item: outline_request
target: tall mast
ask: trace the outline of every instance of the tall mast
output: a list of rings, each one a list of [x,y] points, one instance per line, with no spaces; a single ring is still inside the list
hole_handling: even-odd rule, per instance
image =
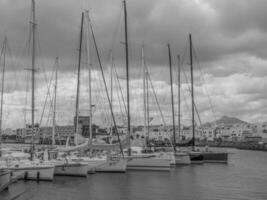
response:
[[[34,141],[34,129],[35,119],[34,121],[35,115],[35,48],[36,50],[35,37],[36,26],[35,15],[35,0],[32,0],[32,19],[31,23],[32,27],[32,70],[31,68],[32,74],[31,78],[32,84],[32,88],[31,111],[32,129],[32,139],[31,144],[32,142],[31,160],[33,160]]]
[[[4,80],[5,76],[6,54],[7,42],[7,38],[6,35],[4,41],[1,52],[1,57],[3,54],[3,64],[2,75],[2,79],[1,96],[1,100],[0,117],[0,158],[1,156],[1,151],[2,135],[2,122],[3,116],[2,118],[3,112],[3,104],[4,88],[4,82],[5,84]]]
[[[192,142],[192,149],[194,152],[195,146],[195,125],[194,108],[194,90],[193,73],[193,63],[192,46],[192,41],[191,34],[189,34],[190,51],[190,63],[191,79],[191,92],[192,104],[191,102],[192,106],[192,135],[193,133]]]
[[[81,62],[81,58],[82,44],[83,28],[84,13],[82,11],[81,27],[80,32],[80,36],[79,51],[78,68],[77,82],[77,86],[76,101],[76,110],[75,117],[76,115],[75,132],[75,145],[79,144],[78,143],[78,137],[77,139],[78,135],[78,133],[79,127],[78,129],[79,115],[79,104],[80,82],[80,76]]]
[[[56,56],[55,69],[56,67],[55,72],[55,76],[54,91],[54,95],[53,110],[53,125],[52,130],[53,128],[52,133],[52,145],[55,145],[55,139],[56,129],[55,131],[56,127],[56,110],[57,106],[56,108],[57,100],[57,90],[58,74],[59,58],[57,57]]]
[[[176,152],[176,142],[175,127],[174,111],[173,91],[173,87],[172,72],[172,66],[171,55],[170,44],[168,44],[169,61],[170,72],[170,76],[171,92],[171,99],[172,109],[172,113],[173,129],[173,141],[174,139],[173,143],[174,142],[173,146],[174,148],[174,152]]]
[[[181,73],[180,59],[180,55],[177,55],[178,69],[178,141],[180,141],[181,129],[181,100],[180,96],[181,88],[181,75],[180,71]]]
[[[144,115],[144,131],[147,139],[148,135],[147,118],[147,101],[146,84],[147,84],[146,79],[146,68],[144,54],[144,45],[142,45],[142,60],[143,76],[143,96],[144,100],[143,104],[144,108],[143,107]],[[147,143],[144,144],[147,145]]]
[[[127,111],[128,133],[128,142],[129,146],[128,151],[128,155],[131,156],[131,147],[130,149],[131,143],[131,138],[130,140],[131,135],[131,131],[130,116],[130,107],[129,90],[129,63],[128,46],[128,37],[127,20],[127,13],[126,0],[123,0],[124,10],[124,16],[125,34],[125,47],[126,65],[126,70],[127,88]]]
[[[89,141],[90,149],[92,146],[92,94],[91,77],[92,65],[93,67],[92,63],[90,47],[90,41],[89,37],[90,33],[90,21],[89,12],[87,9],[86,13],[87,21],[87,54],[88,63],[89,87]]]

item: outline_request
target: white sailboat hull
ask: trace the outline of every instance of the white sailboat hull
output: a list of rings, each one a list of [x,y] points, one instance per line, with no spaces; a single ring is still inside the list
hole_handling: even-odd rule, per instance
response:
[[[0,169],[0,192],[7,188],[10,182],[10,171],[2,169],[1,171]]]
[[[175,164],[178,165],[186,165],[191,164],[191,162],[190,157],[188,153],[178,152],[176,152],[175,155]]]
[[[49,181],[52,181],[54,177],[54,166],[40,166],[22,165],[18,165],[8,168],[11,170],[14,177],[21,177],[22,179],[29,180]]]
[[[77,163],[59,163],[55,164],[55,170],[54,174],[60,176],[76,176],[85,177],[87,176],[87,172],[88,168],[87,164]]]
[[[87,171],[88,173],[92,173],[95,172],[97,167],[104,164],[105,162],[106,164],[106,158],[96,158],[82,157],[78,157],[76,158],[71,158],[72,162],[77,162],[82,163],[87,165]]]
[[[118,160],[107,160],[102,164],[100,164],[100,165],[96,167],[96,172],[107,172],[122,173],[126,172],[127,166],[127,160],[125,159],[120,159]]]
[[[31,161],[27,159],[28,155],[24,153],[15,151],[8,151],[8,152],[5,157],[5,159],[1,159],[0,161],[0,165],[4,168],[8,170],[10,170],[11,175],[11,179],[23,179],[27,180],[52,181],[54,177],[54,166],[51,162],[46,163],[40,162],[40,161],[36,159],[32,161]]]
[[[129,158],[127,165],[127,170],[137,170],[156,171],[170,171],[170,161],[169,159],[152,157],[143,157],[137,158],[139,157],[132,157],[134,158]]]
[[[87,161],[87,165],[88,171],[87,169],[88,173],[96,172],[97,167],[105,164],[106,163],[106,159],[99,159],[97,160],[94,159]]]
[[[176,161],[175,156],[173,152],[170,153],[166,152],[161,152],[159,153],[154,153],[154,156],[155,154],[157,158],[162,158],[166,160],[169,160],[171,166],[172,164],[172,166],[176,165]]]

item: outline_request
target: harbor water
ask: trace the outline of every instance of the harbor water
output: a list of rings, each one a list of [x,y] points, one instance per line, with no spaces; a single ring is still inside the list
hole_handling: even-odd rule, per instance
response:
[[[133,200],[142,199],[147,200],[166,199],[175,200],[179,199],[184,200],[252,200],[267,200],[267,152],[227,149],[229,153],[229,164],[204,164],[198,165],[180,166],[172,168],[171,172],[151,172],[129,171],[124,174],[111,174],[107,173],[90,175],[86,178],[66,177],[55,177],[54,182],[42,182],[38,183],[29,181],[28,182],[20,181],[11,185],[8,190],[1,193],[0,198],[2,200],[16,199],[23,200],[96,200],[117,200],[121,199],[126,200]]]

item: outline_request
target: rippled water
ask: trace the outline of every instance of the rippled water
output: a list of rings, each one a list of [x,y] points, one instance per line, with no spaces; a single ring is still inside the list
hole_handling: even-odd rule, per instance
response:
[[[247,200],[267,200],[267,152],[262,152],[239,150],[230,149],[229,164],[208,164],[174,167],[170,173],[166,172],[142,172],[134,171],[123,174],[96,174],[90,175],[86,178],[64,177],[55,177],[54,182],[41,182],[38,184],[35,182],[26,182],[20,181],[10,186],[9,190],[0,194],[0,200],[6,200],[14,198],[22,200],[89,200],[104,200],[108,199],[113,200],[135,200],[139,199],[150,200],[161,199],[202,200],[220,200],[224,199]]]

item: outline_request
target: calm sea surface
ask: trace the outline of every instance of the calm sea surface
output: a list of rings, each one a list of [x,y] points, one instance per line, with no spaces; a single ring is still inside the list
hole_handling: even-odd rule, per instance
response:
[[[86,178],[64,177],[55,177],[54,182],[41,182],[38,184],[35,182],[26,182],[20,181],[10,186],[9,190],[0,194],[0,200],[18,199],[21,200],[105,200],[133,200],[142,199],[147,200],[166,199],[175,200],[179,199],[184,200],[222,200],[226,199],[241,200],[267,200],[267,152],[263,152],[229,149],[228,152],[231,152],[228,164],[208,164],[174,167],[170,173],[166,172],[144,172],[134,171],[123,174],[96,174],[90,175]]]

